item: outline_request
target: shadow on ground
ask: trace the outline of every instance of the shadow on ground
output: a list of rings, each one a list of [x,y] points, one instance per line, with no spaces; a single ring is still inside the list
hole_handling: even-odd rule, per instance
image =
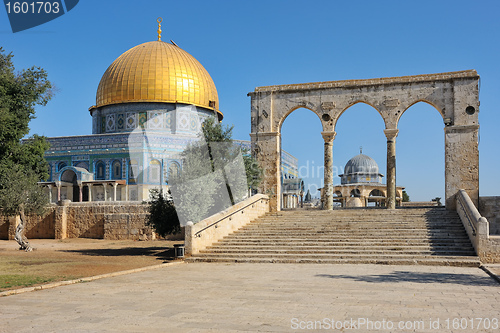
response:
[[[175,253],[174,248],[164,247],[148,247],[144,248],[136,247],[125,247],[127,248],[111,249],[90,249],[68,250],[61,250],[61,252],[78,253],[82,255],[93,256],[111,256],[109,257],[118,256],[150,256],[155,257],[159,260],[170,261],[175,259]]]
[[[355,281],[373,283],[401,283],[405,282],[426,284],[430,283],[455,284],[469,286],[498,286],[498,283],[494,279],[489,276],[480,276],[472,274],[442,273],[418,272],[398,271],[386,274],[374,275],[344,275],[322,274],[315,275],[318,277],[336,279],[349,279]]]

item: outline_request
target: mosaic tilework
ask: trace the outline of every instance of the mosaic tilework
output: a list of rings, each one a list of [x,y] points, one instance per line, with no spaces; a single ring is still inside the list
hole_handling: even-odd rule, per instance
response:
[[[137,114],[134,112],[127,112],[126,115],[126,129],[135,129],[137,126]]]
[[[139,115],[138,120],[139,126],[144,127],[144,125],[147,121],[147,113],[145,112],[140,112]]]
[[[111,132],[115,131],[115,114],[110,114],[106,115],[106,132]]]
[[[151,129],[159,129],[163,128],[163,112],[153,111],[149,111],[148,114],[148,128]]]
[[[97,134],[98,132],[98,117],[96,116],[94,116],[92,120],[92,133]]]
[[[118,115],[117,113],[117,119],[116,124],[117,130],[123,130],[125,127],[125,115],[123,113],[119,113]]]
[[[200,125],[199,127],[199,123],[198,116],[195,114],[191,114],[190,118],[189,129],[193,132],[198,132]]]
[[[177,129],[182,130],[189,130],[189,115],[185,113],[182,113],[178,112],[177,115],[178,120],[177,121]]]
[[[165,121],[164,119],[165,128],[166,128],[170,129],[172,125],[172,112],[166,112],[164,113]]]
[[[100,133],[105,133],[106,125],[106,118],[107,117],[103,116],[101,118],[101,129]]]

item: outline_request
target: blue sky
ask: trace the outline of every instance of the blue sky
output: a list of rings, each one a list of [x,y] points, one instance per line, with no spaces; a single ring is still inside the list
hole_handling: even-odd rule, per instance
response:
[[[37,109],[37,118],[31,124],[31,132],[53,137],[91,134],[91,119],[87,109],[95,103],[95,95],[100,78],[108,66],[121,54],[136,45],[156,39],[157,17],[162,16],[163,40],[174,40],[178,45],[198,59],[211,75],[217,87],[225,124],[235,124],[234,138],[249,139],[250,125],[250,98],[246,95],[258,86],[323,81],[399,76],[476,69],[481,77],[480,103],[480,192],[482,196],[500,194],[498,178],[500,126],[500,72],[498,64],[500,49],[500,2],[496,1],[280,1],[276,0],[230,1],[166,1],[82,0],[72,11],[39,27],[13,34],[10,28],[5,9],[0,9],[0,46],[14,54],[15,67],[20,69],[35,65],[43,67],[57,88],[56,96],[48,105]],[[428,105],[419,103],[408,110],[401,119],[397,141],[397,184],[405,187],[413,201],[429,200],[437,196],[444,197],[444,125],[437,111]],[[377,111],[367,105],[357,104],[345,112],[338,121],[334,146],[334,166],[341,173],[346,161],[359,153],[359,147],[378,162],[381,172],[385,174],[386,147],[383,121]],[[313,191],[322,184],[316,168],[323,165],[323,143],[319,119],[308,110],[298,109],[285,120],[282,134],[283,148],[298,158],[304,178]]]

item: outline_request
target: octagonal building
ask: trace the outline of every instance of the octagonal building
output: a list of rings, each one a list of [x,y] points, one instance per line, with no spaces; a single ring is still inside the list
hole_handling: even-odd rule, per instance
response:
[[[148,199],[150,188],[167,188],[169,176],[182,171],[180,154],[190,142],[198,140],[202,122],[209,117],[216,117],[220,122],[223,118],[215,84],[206,69],[191,55],[175,44],[162,41],[159,34],[158,40],[137,45],[120,55],[104,72],[97,89],[95,105],[89,108],[92,121],[92,135],[47,138],[52,147],[44,154],[50,165],[50,178],[42,183],[47,187],[51,203],[67,199],[77,202],[90,201],[142,201]],[[244,148],[250,148],[249,141],[236,141]],[[287,169],[297,170],[297,165],[285,165]]]

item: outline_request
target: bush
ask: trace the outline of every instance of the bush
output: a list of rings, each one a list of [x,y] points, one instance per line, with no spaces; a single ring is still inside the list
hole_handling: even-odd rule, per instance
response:
[[[165,193],[161,190],[155,189],[150,190],[149,213],[147,217],[147,225],[150,226],[162,237],[173,234],[178,234],[181,230],[179,221],[174,204],[169,193]]]

